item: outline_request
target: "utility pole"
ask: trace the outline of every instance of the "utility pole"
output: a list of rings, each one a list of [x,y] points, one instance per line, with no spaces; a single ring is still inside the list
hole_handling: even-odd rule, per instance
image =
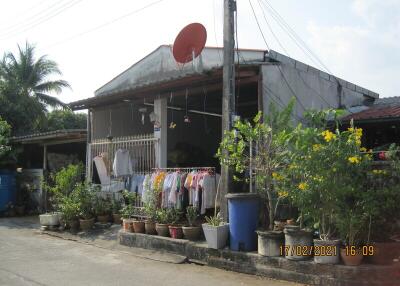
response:
[[[224,14],[223,37],[223,46],[224,50],[223,57],[223,84],[222,107],[222,137],[224,134],[225,130],[231,130],[233,125],[233,117],[235,110],[235,78],[234,55],[234,14],[236,10],[236,0],[224,0]],[[220,186],[221,204],[221,214],[226,221],[228,214],[227,209],[227,201],[225,196],[232,188],[232,174],[227,167],[221,166],[221,182]]]

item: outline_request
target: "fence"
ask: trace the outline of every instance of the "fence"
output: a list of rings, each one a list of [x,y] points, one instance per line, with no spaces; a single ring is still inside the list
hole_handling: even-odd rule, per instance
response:
[[[88,144],[87,171],[87,177],[91,182],[93,174],[93,159],[97,156],[103,153],[107,153],[111,165],[117,150],[122,149],[129,150],[133,165],[133,169],[135,173],[146,173],[151,172],[152,168],[156,167],[155,145],[158,143],[158,139],[152,134],[145,134],[143,135],[139,135],[123,137],[116,137],[111,140],[107,139],[97,139]]]

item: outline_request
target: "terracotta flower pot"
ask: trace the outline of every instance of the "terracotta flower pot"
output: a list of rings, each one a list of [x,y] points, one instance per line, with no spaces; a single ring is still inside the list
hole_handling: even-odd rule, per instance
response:
[[[362,252],[358,250],[356,251],[355,255],[346,255],[346,249],[342,248],[341,250],[340,248],[340,255],[342,259],[344,264],[347,266],[357,266],[361,264],[363,257]]]
[[[169,228],[169,232],[171,237],[177,239],[182,239],[183,237],[183,233],[182,226],[174,225],[170,225]]]
[[[184,237],[189,240],[194,241],[199,239],[201,234],[201,227],[195,226],[183,226],[182,229]]]
[[[161,236],[168,237],[169,235],[169,231],[168,224],[162,224],[156,223],[156,231],[159,236]]]
[[[97,221],[100,223],[105,224],[109,222],[109,215],[98,215],[97,217]]]
[[[146,234],[150,234],[152,235],[157,234],[156,230],[156,226],[155,222],[149,221],[145,221],[145,232]]]
[[[123,219],[123,227],[124,231],[129,232],[133,232],[132,220],[130,219]]]
[[[135,233],[144,233],[145,231],[145,223],[142,221],[133,221],[133,228]]]
[[[94,218],[89,218],[91,219],[79,219],[79,221],[80,227],[82,231],[87,231],[91,229],[92,229],[92,228],[94,224],[95,220]]]
[[[114,224],[119,224],[120,226],[122,222],[121,218],[121,215],[119,214],[113,214],[112,217],[113,215],[113,220]]]

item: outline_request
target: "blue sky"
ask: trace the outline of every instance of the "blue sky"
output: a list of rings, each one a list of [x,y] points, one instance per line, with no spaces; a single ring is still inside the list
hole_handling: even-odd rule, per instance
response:
[[[63,101],[68,102],[93,96],[94,91],[115,76],[162,44],[172,44],[176,35],[182,27],[191,22],[201,22],[206,26],[208,33],[207,45],[213,46],[222,44],[222,0],[165,0],[137,13],[117,21],[113,21],[123,15],[147,5],[155,0],[132,1],[126,0],[109,1],[104,0],[15,0],[2,2],[2,11],[8,11],[0,20],[0,53],[7,51],[15,51],[17,43],[23,44],[25,40],[36,44],[38,55],[46,54],[52,59],[58,62],[64,74],[63,77],[71,83],[73,90],[64,92],[59,96]],[[383,97],[398,96],[396,83],[400,68],[400,56],[398,52],[400,47],[400,0],[338,0],[334,1],[320,0],[259,0],[263,3],[268,2],[286,21],[335,75],[377,92]],[[238,24],[239,46],[243,48],[266,48],[253,16],[248,0],[238,0]],[[269,11],[264,8],[265,14],[274,32],[289,55],[299,60],[318,67],[317,63],[310,60],[294,43],[275,21]],[[268,43],[273,50],[284,52],[270,32],[264,20],[258,0],[251,0]],[[60,12],[57,16],[52,17],[52,11]],[[98,29],[94,29],[106,23],[112,23]]]

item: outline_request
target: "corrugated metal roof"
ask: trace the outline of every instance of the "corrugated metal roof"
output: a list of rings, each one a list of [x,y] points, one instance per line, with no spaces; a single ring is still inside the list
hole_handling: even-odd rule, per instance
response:
[[[87,130],[85,129],[67,129],[65,130],[59,130],[46,132],[42,132],[24,135],[23,136],[19,136],[11,137],[10,140],[13,143],[17,143],[31,141],[51,140],[58,139],[62,139],[74,137],[74,138],[78,137],[79,138],[86,138],[87,134]]]
[[[400,120],[400,97],[388,97],[386,98],[381,98],[376,100],[372,106],[365,110],[356,113],[350,114],[341,119],[344,121],[347,121],[352,119],[356,121],[371,120],[389,119],[391,118]]]

